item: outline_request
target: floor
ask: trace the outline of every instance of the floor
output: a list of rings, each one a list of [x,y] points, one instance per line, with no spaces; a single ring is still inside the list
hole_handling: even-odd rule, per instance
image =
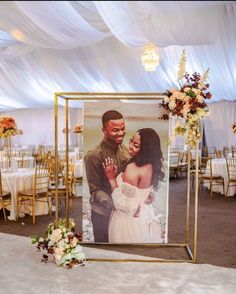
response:
[[[198,232],[197,255],[198,264],[208,264],[230,268],[236,268],[236,236],[235,232],[236,222],[236,197],[228,197],[226,200],[221,194],[214,194],[212,199],[208,190],[202,190],[199,195]],[[184,243],[185,237],[186,194],[186,178],[171,179],[170,184],[169,219],[169,243]],[[36,217],[37,225],[32,225],[32,217],[27,216],[17,221],[9,221],[5,223],[1,212],[0,217],[0,232],[10,234],[25,236],[37,234],[44,236],[47,224],[50,222],[49,215]],[[100,246],[99,248],[118,252],[130,253],[139,255],[172,259],[188,259],[188,256],[183,248],[177,249],[171,248],[165,249],[155,248],[151,248],[132,246],[117,247],[113,246]],[[82,198],[78,197],[73,201],[73,210],[70,216],[76,221],[76,230],[80,231],[82,227],[81,223],[82,205]],[[193,210],[194,196],[192,193],[191,198],[191,232],[190,236],[192,240],[193,224]],[[63,217],[63,203],[62,203],[59,216]]]
[[[51,260],[46,264],[41,262],[41,253],[36,251],[36,247],[32,245],[29,238],[20,236],[0,233],[1,245],[0,257],[1,261],[1,268],[0,272],[1,284],[1,293],[10,294],[23,294],[28,293],[33,294],[50,293],[69,294],[86,293],[97,294],[110,293],[114,294],[127,293],[168,294],[179,293],[183,294],[187,293],[196,294],[231,294],[235,293],[236,285],[236,270],[207,264],[163,263],[138,262],[134,263],[128,262],[117,263],[113,262],[86,262],[85,266],[68,269],[57,267]],[[136,255],[131,255],[93,248],[83,248],[87,257],[106,258],[136,258]]]

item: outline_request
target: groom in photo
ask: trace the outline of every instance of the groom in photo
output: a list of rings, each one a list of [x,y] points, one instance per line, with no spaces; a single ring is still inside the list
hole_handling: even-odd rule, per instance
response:
[[[118,174],[124,170],[129,158],[128,149],[123,145],[123,141],[125,134],[125,122],[122,114],[114,110],[109,110],[102,115],[102,129],[104,136],[100,144],[86,154],[85,159],[84,157],[86,174],[90,192],[91,216],[91,220],[93,225],[94,239],[95,242],[109,242],[108,237],[108,225],[111,212],[114,207],[111,195],[112,193],[110,185],[105,175],[102,163],[109,157],[113,159],[114,163],[118,169]]]

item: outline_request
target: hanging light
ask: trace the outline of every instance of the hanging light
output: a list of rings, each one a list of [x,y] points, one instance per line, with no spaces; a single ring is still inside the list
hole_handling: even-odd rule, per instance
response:
[[[156,51],[156,47],[152,44],[149,44],[144,47],[144,52],[141,58],[142,64],[145,68],[145,71],[154,71],[156,70],[156,66],[159,65],[159,56]]]

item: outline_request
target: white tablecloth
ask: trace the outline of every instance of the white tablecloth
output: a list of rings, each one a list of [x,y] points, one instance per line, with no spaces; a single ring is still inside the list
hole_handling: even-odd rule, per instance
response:
[[[35,172],[34,168],[30,168],[32,169],[18,169],[18,171],[12,172],[2,172],[3,191],[10,191],[12,196],[11,199],[10,215],[9,218],[11,220],[15,220],[16,218],[16,201],[17,193],[20,191],[25,190],[32,189],[33,185],[33,180]],[[48,207],[47,203],[40,202],[36,202],[36,215],[48,214]],[[24,216],[25,213],[30,214],[31,214],[32,210],[30,206],[29,206],[26,201],[24,205],[22,204],[20,208],[20,216]]]
[[[215,174],[223,176],[224,180],[225,188],[225,193],[228,185],[228,177],[226,159],[224,158],[218,158],[216,159],[212,159],[212,173]],[[232,186],[234,187],[230,187],[228,190],[227,196],[234,196],[234,195],[236,192],[236,186]],[[213,187],[213,191],[219,193],[223,194],[222,187],[221,185],[216,185],[214,186]],[[210,170],[209,162],[208,160],[207,170]],[[203,184],[208,188],[209,188],[209,184]]]
[[[27,157],[23,157],[23,166],[24,166],[28,168],[33,168],[34,162],[34,158],[30,156],[25,156]],[[5,157],[4,157],[0,159],[0,167],[3,169],[8,169],[9,167],[9,158]],[[12,166],[17,167],[21,167],[20,165],[22,161],[22,157],[13,157],[11,161]]]
[[[79,159],[81,160],[74,160],[74,175],[76,178],[84,176],[83,175],[83,159]]]

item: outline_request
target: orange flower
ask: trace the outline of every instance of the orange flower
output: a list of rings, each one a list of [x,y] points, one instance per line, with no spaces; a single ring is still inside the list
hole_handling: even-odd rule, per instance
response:
[[[16,123],[14,119],[10,117],[0,117],[0,137],[7,137],[11,135],[13,135],[13,136],[17,134],[17,128]]]
[[[80,124],[76,125],[75,126],[73,130],[73,133],[82,133],[83,131],[83,125],[78,125]]]

